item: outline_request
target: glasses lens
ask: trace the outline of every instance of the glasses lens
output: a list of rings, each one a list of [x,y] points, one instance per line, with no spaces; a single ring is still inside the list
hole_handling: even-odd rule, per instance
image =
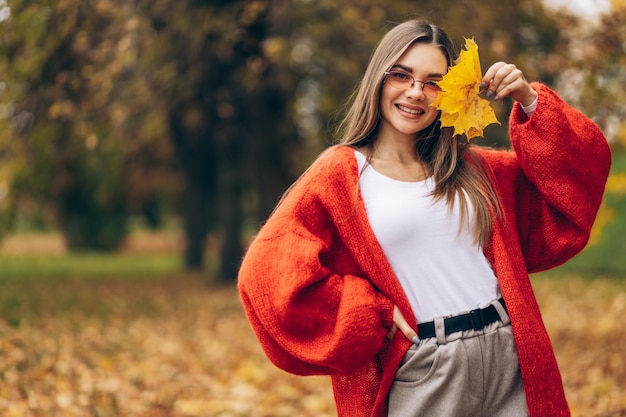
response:
[[[413,79],[407,74],[403,72],[399,71],[391,71],[387,73],[387,79],[389,83],[392,87],[399,88],[407,88],[412,83]]]
[[[423,87],[424,93],[432,97],[437,96],[437,94],[441,91],[441,87],[434,81],[426,81],[423,85]]]
[[[407,89],[411,87],[414,81],[413,76],[405,72],[396,70],[392,71],[386,72],[386,79],[390,86],[400,89]],[[415,80],[416,83],[421,84],[423,92],[427,95],[431,97],[436,97],[441,89],[435,80],[429,80],[424,82]]]

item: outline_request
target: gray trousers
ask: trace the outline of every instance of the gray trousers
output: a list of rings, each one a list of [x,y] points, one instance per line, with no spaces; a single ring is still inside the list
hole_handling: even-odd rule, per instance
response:
[[[509,318],[505,310],[499,303],[494,302],[501,319],[478,331],[472,330],[455,333],[445,336],[442,317],[435,320],[436,337],[421,340],[419,344],[412,346],[406,354],[396,374],[389,396],[389,417],[528,417],[528,413],[517,353]]]

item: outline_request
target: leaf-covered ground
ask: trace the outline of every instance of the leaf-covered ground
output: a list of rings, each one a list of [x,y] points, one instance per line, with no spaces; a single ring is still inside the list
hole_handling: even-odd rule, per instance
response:
[[[199,277],[172,276],[160,278],[104,278],[0,279],[0,416],[31,417],[113,416],[144,417],[240,416],[245,417],[312,417],[335,416],[329,381],[323,377],[295,377],[277,370],[264,356],[246,321],[234,287],[209,285]],[[534,283],[557,354],[574,417],[626,417],[626,282],[618,279],[584,279],[574,276],[534,277]]]
[[[4,304],[4,318],[0,320],[0,416],[28,417],[115,416],[137,416],[154,417],[179,416],[332,416],[334,411],[328,384],[325,378],[297,378],[278,371],[265,359],[245,319],[234,287],[208,287],[199,279],[174,277],[170,280],[88,280],[72,279],[30,283],[0,282],[0,299]]]

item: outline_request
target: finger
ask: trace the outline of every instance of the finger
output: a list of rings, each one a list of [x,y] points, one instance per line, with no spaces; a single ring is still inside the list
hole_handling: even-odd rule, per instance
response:
[[[512,80],[511,76],[515,77],[516,71],[520,71],[512,64],[506,64],[498,69],[494,76],[490,86],[490,90],[495,94],[502,90],[507,85],[506,80]]]
[[[504,77],[508,71],[508,64],[504,62],[497,62],[488,68],[481,82],[479,89],[479,94],[485,94],[486,99],[491,99],[495,97],[497,88]]]
[[[482,82],[488,85],[491,83],[494,78],[496,74],[502,67],[506,65],[506,63],[504,62],[496,62],[488,68],[483,77]]]
[[[522,71],[517,68],[514,64],[504,64],[499,67],[484,96],[488,99],[492,99],[497,100],[504,97],[516,95],[521,97],[521,94],[517,94],[516,91],[523,90],[527,92],[530,88],[523,75]]]
[[[524,76],[523,72],[514,65],[503,62],[497,62],[488,69],[484,76],[479,89],[479,94],[484,94],[484,98],[497,100],[509,96],[513,99],[525,105],[529,105],[536,99],[537,95]]]
[[[495,90],[496,97],[500,98],[512,95],[516,91],[520,89],[524,88],[527,83],[523,75],[522,71],[518,69],[513,65],[512,68],[508,68],[509,71],[501,74],[502,78],[498,84]]]
[[[537,95],[520,70],[510,82],[506,81],[500,91],[497,92],[496,99],[509,96],[514,100],[528,106],[536,99]]]
[[[413,341],[417,337],[417,333],[413,329],[408,323],[396,305],[394,309],[393,319],[394,323],[397,327],[409,340]]]
[[[510,96],[514,96],[516,92],[522,88],[524,84],[524,82],[520,80],[514,80],[514,81],[505,85],[504,84],[497,90],[493,100],[498,100],[502,98]]]

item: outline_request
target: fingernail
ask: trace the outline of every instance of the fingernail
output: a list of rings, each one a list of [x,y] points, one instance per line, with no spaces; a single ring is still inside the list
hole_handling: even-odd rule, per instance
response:
[[[499,99],[500,98],[496,95],[494,98],[494,101],[498,101]]]
[[[491,90],[487,92],[485,96],[488,100],[489,99],[494,95],[493,90],[492,92]]]
[[[415,336],[412,338],[412,342],[415,344],[419,344],[420,342],[420,340],[418,336]]]
[[[485,82],[481,82],[481,84],[479,86],[479,93],[480,93],[485,89],[486,85],[486,83]]]

